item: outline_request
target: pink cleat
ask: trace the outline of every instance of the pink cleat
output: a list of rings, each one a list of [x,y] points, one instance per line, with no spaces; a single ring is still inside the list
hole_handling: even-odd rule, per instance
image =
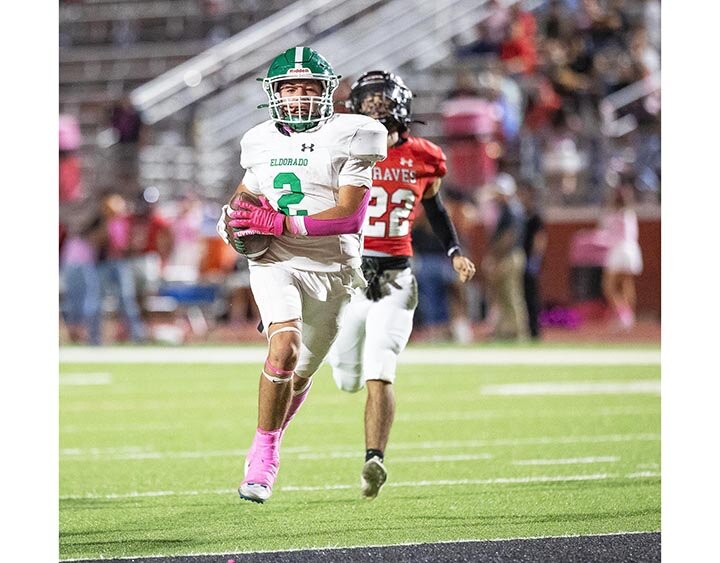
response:
[[[240,497],[253,502],[262,503],[269,499],[279,468],[279,445],[282,430],[266,431],[258,428],[254,439],[246,459],[245,477],[238,490]]]

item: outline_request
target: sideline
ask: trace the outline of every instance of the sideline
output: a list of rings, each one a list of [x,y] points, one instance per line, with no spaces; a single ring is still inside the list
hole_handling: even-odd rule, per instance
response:
[[[588,349],[558,348],[544,349],[517,348],[509,349],[474,349],[441,347],[415,348],[411,347],[402,352],[399,364],[469,365],[660,365],[661,350],[647,349],[606,348]],[[61,347],[59,351],[59,363],[78,364],[133,363],[168,364],[185,364],[189,363],[224,364],[262,363],[266,356],[266,347],[262,346],[247,347],[139,347],[135,348],[107,347]]]

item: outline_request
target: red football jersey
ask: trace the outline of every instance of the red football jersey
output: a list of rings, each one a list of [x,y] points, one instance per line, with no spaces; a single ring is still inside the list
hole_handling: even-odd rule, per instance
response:
[[[371,197],[363,230],[364,240],[364,248],[396,256],[412,256],[411,231],[417,208],[426,190],[436,179],[444,176],[447,171],[445,154],[438,146],[422,138],[409,137],[407,141],[398,147],[389,147],[385,161],[376,163],[373,169],[373,184],[371,190]]]

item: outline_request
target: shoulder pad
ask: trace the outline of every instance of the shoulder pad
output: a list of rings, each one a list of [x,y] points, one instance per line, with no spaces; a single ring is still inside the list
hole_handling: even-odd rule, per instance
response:
[[[257,147],[263,145],[263,140],[267,137],[269,130],[268,125],[274,128],[274,123],[268,120],[253,127],[246,132],[241,139],[240,144],[241,149],[240,158],[241,166],[245,169],[252,166],[255,161]],[[269,140],[264,142],[269,142]]]
[[[350,141],[349,152],[349,156],[362,160],[375,162],[384,160],[387,155],[387,130],[382,124],[368,117],[368,122],[362,124],[358,127]]]
[[[411,137],[413,152],[419,156],[425,163],[433,168],[433,175],[437,177],[443,177],[447,172],[447,167],[446,162],[447,158],[442,149],[437,145],[425,139],[417,137]]]

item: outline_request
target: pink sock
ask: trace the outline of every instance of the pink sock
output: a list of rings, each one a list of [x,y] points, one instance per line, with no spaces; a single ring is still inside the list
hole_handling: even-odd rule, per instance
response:
[[[252,444],[246,459],[245,482],[250,482],[262,484],[272,487],[274,481],[279,467],[279,446],[282,430],[280,429],[270,431],[264,430],[258,427]]]
[[[314,380],[310,379],[305,388],[296,394],[293,394],[285,419],[281,428],[283,433],[300,408],[307,396]]]

